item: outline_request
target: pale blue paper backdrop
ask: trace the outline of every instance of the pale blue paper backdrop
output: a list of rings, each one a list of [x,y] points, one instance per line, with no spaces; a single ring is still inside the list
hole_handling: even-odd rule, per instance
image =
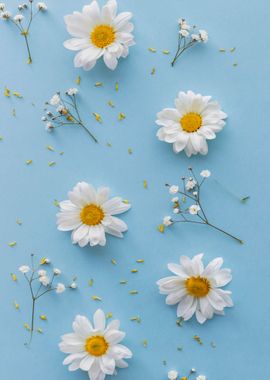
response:
[[[118,380],[166,379],[167,371],[173,368],[185,375],[193,366],[210,380],[267,379],[270,375],[269,352],[269,266],[270,262],[269,225],[269,93],[270,55],[268,46],[270,7],[268,1],[188,1],[120,0],[119,9],[133,11],[137,45],[131,49],[129,58],[121,61],[116,71],[111,73],[101,62],[91,73],[73,69],[73,53],[64,49],[62,43],[68,37],[63,20],[65,14],[81,9],[84,1],[48,1],[49,13],[38,16],[33,25],[30,39],[34,61],[32,66],[27,66],[24,42],[13,26],[1,22],[0,125],[1,192],[0,235],[1,348],[0,379],[38,379],[87,380],[87,374],[82,372],[69,373],[61,363],[65,356],[56,347],[62,334],[70,331],[73,318],[78,313],[90,316],[100,306],[122,321],[122,327],[127,333],[125,342],[135,353],[128,370],[119,371]],[[206,261],[223,255],[226,266],[233,269],[233,281],[228,287],[233,293],[235,308],[226,311],[226,317],[217,317],[201,326],[193,320],[180,327],[176,327],[176,309],[165,305],[165,297],[159,294],[155,282],[169,273],[165,264],[177,261],[180,254],[193,255],[204,251]],[[70,234],[58,232],[55,226],[56,208],[52,201],[65,199],[68,191],[80,180],[111,187],[113,194],[129,199],[134,208],[123,217],[130,227],[124,239],[109,238],[106,248],[81,248],[70,244]],[[178,90],[190,90],[212,96],[219,101],[229,117],[226,127],[210,145],[207,157],[186,158],[184,154],[174,155],[170,146],[156,139],[155,114],[163,108],[172,106]],[[250,195],[250,200],[245,206],[211,180],[204,193],[206,206],[213,221],[241,237],[246,243],[242,246],[217,232],[198,226],[182,225],[161,234],[155,228],[170,211],[170,198],[164,186],[165,182],[176,183],[190,164],[197,172],[207,167],[218,180],[238,195]],[[64,280],[77,274],[79,289],[75,292],[44,297],[38,306],[37,315],[44,313],[49,317],[47,322],[37,321],[37,327],[43,327],[44,335],[35,334],[30,350],[23,346],[28,334],[22,325],[30,320],[30,299],[26,284],[20,276],[17,284],[11,281],[10,272],[16,272],[19,265],[28,263],[30,252],[49,257],[64,273]],[[84,132],[74,128],[60,129],[49,136],[41,121],[43,105],[56,91],[74,87],[77,75],[81,75],[80,104],[84,120],[100,140],[99,146],[92,143]],[[169,63],[172,57],[160,53],[164,49],[175,51],[179,16],[210,31],[209,44],[187,51],[172,69]],[[23,99],[5,98],[3,94],[4,85],[23,94]],[[102,125],[95,122],[91,112],[99,112],[103,118]],[[120,111],[126,113],[126,120],[119,122],[116,117]],[[135,315],[142,317],[141,325],[128,319]],[[204,342],[202,347],[192,339],[196,333]],[[8,0],[8,8],[14,12],[17,2]],[[91,301],[92,294],[102,297],[102,303]],[[113,110],[106,105],[110,99],[117,105]],[[22,309],[17,312],[12,304],[15,299]],[[100,89],[93,86],[98,80],[105,84]],[[46,145],[52,145],[57,152],[46,151]],[[131,289],[139,290],[139,295],[128,295]],[[94,287],[88,288],[89,278],[94,278]],[[149,53],[148,47],[155,47],[158,53]],[[121,279],[129,280],[127,285],[118,285]],[[16,240],[18,246],[11,248],[8,243]],[[115,93],[114,84],[119,81],[119,91]],[[143,180],[147,180],[150,188],[144,189]],[[54,167],[47,166],[49,161],[57,161]],[[22,227],[16,224],[17,217],[23,221]],[[137,264],[136,259],[145,259],[145,264]],[[146,339],[149,347],[145,349],[141,342]],[[140,269],[136,275],[129,272],[134,268]],[[31,166],[24,163],[29,159],[34,160]],[[219,48],[227,48],[227,53],[220,53]],[[237,47],[234,53],[228,52],[231,47]],[[132,148],[134,154],[128,155],[128,148]],[[111,259],[116,259],[117,265],[111,265]],[[156,70],[155,75],[150,75],[153,66]],[[15,108],[17,117],[11,116]]]

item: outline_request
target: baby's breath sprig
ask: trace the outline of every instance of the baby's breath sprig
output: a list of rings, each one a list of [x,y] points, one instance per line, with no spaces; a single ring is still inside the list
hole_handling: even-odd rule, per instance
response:
[[[168,379],[171,380],[188,380],[192,378],[196,373],[197,372],[195,368],[192,368],[189,372],[187,376],[179,376],[179,373],[175,370],[170,370],[168,373]],[[200,375],[196,377],[196,380],[207,380],[205,375]]]
[[[200,180],[197,179],[193,169],[189,167],[190,176],[187,178],[182,176],[182,190],[181,186],[165,184],[169,189],[169,193],[173,196],[172,200],[173,208],[173,214],[178,215],[182,218],[180,219],[175,219],[170,216],[165,216],[163,220],[163,225],[161,226],[167,227],[172,225],[176,223],[191,223],[205,225],[210,227],[232,238],[243,245],[243,241],[240,239],[211,223],[206,215],[201,199],[201,189],[206,179],[210,177],[211,173],[209,170],[205,170],[201,171],[200,176]],[[181,195],[180,200],[178,195]],[[186,203],[189,202],[189,205]]]
[[[11,12],[5,10],[5,4],[3,3],[0,4],[0,15],[2,19],[8,21],[12,22],[19,31],[20,35],[24,38],[28,54],[28,59],[27,63],[30,64],[32,63],[32,57],[29,44],[29,34],[30,28],[34,19],[38,13],[47,11],[47,5],[43,2],[38,2],[36,5],[36,10],[34,10],[33,5],[34,0],[28,0],[28,3],[25,3],[18,5],[18,10],[22,13],[17,14],[13,17]],[[27,21],[26,18],[26,11],[27,13]]]
[[[178,22],[179,29],[178,36],[178,45],[176,53],[171,65],[174,66],[174,65],[181,54],[188,49],[197,44],[202,42],[205,43],[208,41],[208,35],[207,31],[203,30],[199,30],[196,32],[197,27],[195,25],[191,26],[187,23],[185,19],[179,19]]]
[[[83,128],[88,135],[97,143],[98,141],[95,137],[84,124],[81,118],[77,104],[77,100],[78,88],[71,88],[65,92],[63,97],[59,91],[47,102],[45,103],[46,107],[44,110],[47,113],[42,117],[42,121],[46,123],[46,131],[51,132],[55,129],[53,128],[70,125],[74,125]],[[48,106],[57,108],[55,113],[48,109]]]
[[[23,265],[19,267],[19,271],[23,274],[29,286],[30,291],[32,300],[31,325],[30,324],[28,329],[30,333],[30,337],[28,342],[24,345],[30,345],[33,336],[35,321],[35,314],[36,304],[39,299],[46,294],[50,292],[54,291],[58,294],[62,293],[68,288],[73,289],[77,289],[76,278],[73,278],[70,284],[66,285],[59,282],[55,284],[55,278],[61,275],[61,270],[57,268],[53,268],[50,275],[48,275],[47,271],[43,269],[43,265],[41,261],[36,265],[34,261],[34,254],[31,254],[31,266]],[[49,261],[48,265],[51,263]]]

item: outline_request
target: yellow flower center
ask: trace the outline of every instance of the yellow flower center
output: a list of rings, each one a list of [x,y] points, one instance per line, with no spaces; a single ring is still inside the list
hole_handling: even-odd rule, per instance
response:
[[[197,113],[190,112],[190,113],[185,114],[180,120],[180,124],[183,130],[189,133],[195,132],[196,131],[201,127],[202,123],[202,116]]]
[[[104,213],[101,207],[97,205],[93,204],[89,204],[89,205],[84,206],[80,214],[80,218],[82,222],[83,223],[90,226],[94,226],[100,224],[104,217]]]
[[[90,355],[98,357],[103,355],[107,352],[109,345],[107,341],[105,340],[103,336],[92,336],[86,340],[85,345],[85,349]]]
[[[91,42],[97,47],[100,48],[104,48],[108,46],[114,42],[116,38],[115,31],[115,30],[112,26],[105,24],[100,24],[102,25],[97,25],[92,31],[90,35]]]
[[[205,297],[209,292],[211,287],[210,283],[208,279],[203,277],[198,276],[196,277],[192,277],[188,278],[185,282],[185,286],[188,293],[193,296],[196,297],[200,298],[201,297]]]

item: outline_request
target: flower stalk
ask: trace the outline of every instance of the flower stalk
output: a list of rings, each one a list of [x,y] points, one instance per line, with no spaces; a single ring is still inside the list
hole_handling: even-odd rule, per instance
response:
[[[191,223],[196,224],[205,225],[216,230],[225,235],[233,239],[239,243],[243,244],[243,240],[228,232],[211,222],[209,220],[204,209],[201,199],[201,188],[205,181],[211,174],[209,170],[203,170],[201,173],[202,180],[197,179],[194,172],[190,166],[189,170],[192,176],[187,179],[182,176],[183,191],[178,186],[166,184],[169,189],[170,194],[181,195],[181,201],[177,195],[172,199],[173,205],[173,210],[174,214],[179,216],[182,218],[180,219],[173,218],[169,216],[163,219],[163,225],[167,227],[176,223]],[[188,200],[192,204],[188,207],[185,205]]]
[[[180,56],[187,50],[193,46],[197,44],[202,42],[206,43],[208,40],[208,33],[204,30],[199,30],[196,34],[196,26],[191,26],[187,23],[185,19],[179,19],[178,22],[179,31],[178,32],[178,43],[176,52],[174,57],[171,63],[172,68],[173,67]]]
[[[44,110],[47,114],[41,118],[46,124],[46,130],[50,132],[55,128],[63,126],[72,125],[79,126],[77,127],[82,128],[95,143],[99,143],[97,139],[92,133],[85,125],[80,115],[79,110],[77,103],[77,97],[78,89],[72,88],[65,92],[65,98],[59,91],[53,96],[49,102],[46,102],[46,106],[56,107],[56,114],[46,108]]]
[[[40,268],[44,265],[41,260],[38,266],[35,266],[34,259],[34,254],[31,254],[31,266],[24,265],[19,268],[19,272],[23,273],[25,279],[28,284],[31,296],[32,305],[31,310],[31,322],[30,327],[27,323],[26,326],[29,326],[30,336],[28,342],[25,343],[26,346],[30,346],[33,336],[35,329],[35,319],[36,305],[39,298],[50,292],[55,291],[56,293],[60,293],[64,292],[67,288],[74,289],[77,287],[76,282],[76,278],[73,278],[72,282],[68,286],[61,283],[54,284],[55,277],[61,275],[61,270],[54,268],[50,279],[49,275],[48,277],[47,271]]]
[[[41,2],[37,3],[36,8],[36,12],[33,8],[33,4],[34,0],[28,0],[28,2],[18,6],[18,10],[22,13],[15,15],[12,19],[12,14],[8,11],[4,11],[4,3],[1,10],[3,11],[1,14],[2,19],[11,21],[19,31],[20,35],[24,38],[28,56],[27,63],[31,65],[33,61],[29,41],[29,34],[33,19],[35,18],[38,13],[43,12],[47,10],[46,4]],[[29,11],[28,16],[28,21],[25,21],[26,11]]]

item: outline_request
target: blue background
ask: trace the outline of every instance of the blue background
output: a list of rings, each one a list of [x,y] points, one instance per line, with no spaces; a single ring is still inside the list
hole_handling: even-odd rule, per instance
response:
[[[270,7],[267,1],[188,1],[120,0],[119,8],[134,12],[136,46],[131,48],[129,58],[120,61],[116,72],[110,72],[101,61],[93,71],[87,72],[73,68],[73,53],[64,49],[62,43],[68,37],[63,20],[64,15],[82,8],[84,1],[48,1],[49,11],[37,17],[32,25],[30,40],[34,62],[27,66],[24,42],[12,25],[1,22],[0,119],[0,134],[1,190],[0,237],[1,351],[0,378],[12,380],[20,378],[37,379],[87,379],[87,374],[79,371],[71,373],[61,364],[64,357],[57,347],[61,334],[71,331],[71,323],[77,313],[90,316],[99,307],[119,318],[127,335],[124,343],[135,353],[128,369],[119,371],[118,379],[166,379],[167,371],[174,368],[184,377],[192,366],[212,380],[260,379],[270,377],[269,346],[269,225],[268,220],[269,168],[269,51],[268,47]],[[204,251],[206,262],[218,256],[224,256],[225,266],[233,269],[233,282],[227,287],[233,292],[234,308],[227,310],[225,317],[217,317],[201,326],[194,320],[185,323],[183,327],[176,326],[176,307],[167,307],[154,282],[160,278],[168,275],[167,262],[177,262],[180,254],[192,255]],[[123,240],[110,237],[105,248],[82,248],[71,245],[70,234],[57,231],[55,224],[56,208],[52,201],[66,199],[67,192],[80,180],[111,187],[113,195],[121,195],[132,203],[133,208],[122,217],[130,227]],[[190,90],[208,95],[219,101],[229,118],[225,128],[209,146],[209,155],[187,158],[184,154],[174,155],[170,145],[158,141],[156,137],[155,114],[163,108],[172,106],[178,90]],[[204,192],[205,204],[212,221],[241,237],[246,243],[242,246],[217,232],[200,226],[182,225],[160,234],[155,228],[170,211],[170,198],[164,186],[165,182],[176,183],[190,164],[197,172],[208,167],[214,174]],[[20,275],[17,283],[11,281],[10,272],[16,273],[20,265],[29,263],[30,252],[49,257],[64,273],[63,282],[77,274],[79,289],[75,292],[68,291],[61,295],[49,295],[39,301],[37,313],[48,315],[48,322],[37,321],[37,327],[43,328],[44,335],[35,334],[30,350],[23,346],[28,334],[22,325],[30,319],[30,296],[25,281]],[[101,142],[96,146],[84,132],[71,127],[47,134],[41,121],[44,103],[58,90],[65,90],[76,85],[75,80],[79,74],[82,80],[80,87],[80,106],[83,118]],[[210,42],[187,51],[172,69],[169,64],[176,47],[178,17],[185,17],[188,21],[209,30]],[[213,179],[217,179],[239,196],[250,194],[251,198],[245,206],[218,185]],[[24,99],[4,98],[4,85],[23,94]],[[103,124],[97,124],[91,112],[102,114]],[[16,1],[10,0],[7,8],[16,13]],[[142,317],[141,325],[128,319],[135,315]],[[126,114],[126,120],[119,122],[116,117],[120,111]],[[102,303],[92,301],[91,295],[102,296]],[[197,333],[204,343],[201,347],[193,338]],[[106,103],[111,99],[117,106],[112,110]],[[105,84],[100,89],[93,86],[98,80]],[[14,299],[20,304],[20,311],[14,310]],[[170,56],[162,54],[163,48],[172,51]],[[140,292],[134,296],[128,294],[133,288]],[[46,145],[53,145],[55,152],[47,151]],[[10,241],[17,241],[17,247],[8,247]],[[118,285],[121,279],[129,280],[127,285]],[[156,47],[157,53],[148,52],[148,47]],[[144,189],[143,180],[148,180],[149,189]],[[94,286],[90,288],[87,281],[94,278]],[[119,91],[115,93],[114,84],[119,81]],[[47,166],[49,161],[57,161],[54,167]],[[22,227],[16,224],[17,217],[23,221]],[[145,264],[137,264],[136,259],[145,259]],[[134,268],[140,269],[136,275],[129,272]],[[142,341],[146,339],[149,347],[143,348]],[[34,160],[31,166],[24,163],[29,159]],[[227,48],[227,53],[220,53],[219,48]],[[234,53],[228,52],[231,47],[237,47]],[[154,66],[157,74],[149,75]],[[117,260],[117,265],[112,265],[111,259]],[[17,116],[11,116],[15,107]],[[132,148],[133,154],[128,154],[128,148]]]

